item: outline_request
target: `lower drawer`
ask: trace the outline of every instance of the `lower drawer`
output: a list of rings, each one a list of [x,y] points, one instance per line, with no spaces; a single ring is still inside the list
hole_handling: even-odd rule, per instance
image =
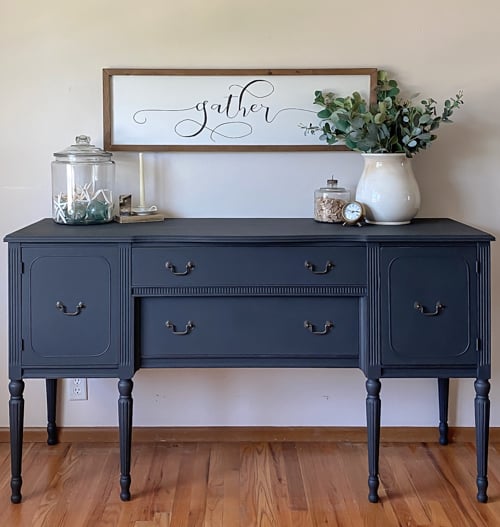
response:
[[[352,297],[345,298],[271,297],[258,299],[245,297],[177,298],[156,297],[138,299],[136,308],[139,312],[138,339],[139,353],[142,358],[253,357],[320,357],[356,358],[359,353],[359,299]]]

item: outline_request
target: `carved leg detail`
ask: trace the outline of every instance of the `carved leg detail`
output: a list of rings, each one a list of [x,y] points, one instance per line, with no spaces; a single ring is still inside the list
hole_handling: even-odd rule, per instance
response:
[[[476,448],[477,456],[477,499],[479,502],[486,503],[488,499],[487,494],[488,481],[487,474],[488,454],[489,432],[490,406],[489,396],[490,386],[489,380],[484,379],[477,379],[474,384],[476,394],[475,401]]]
[[[377,379],[367,379],[366,384],[367,395],[366,404],[368,443],[368,455],[369,475],[368,479],[369,493],[368,498],[371,503],[377,503],[379,500],[378,494],[379,480],[379,459],[380,427],[381,401],[379,396],[381,387],[381,382]]]
[[[129,379],[121,379],[118,383],[119,394],[120,394],[118,402],[119,422],[120,448],[120,464],[121,468],[120,485],[121,488],[120,497],[122,501],[130,501],[130,487],[131,481],[130,472],[131,450],[132,420],[132,411],[133,403],[132,396],[133,382]]]
[[[24,384],[23,380],[12,380],[9,384],[10,399],[9,404],[10,435],[11,455],[11,502],[16,504],[21,502],[22,497],[21,493],[22,481],[21,473],[22,463],[23,430],[24,420],[24,400],[23,398]]]
[[[439,410],[439,443],[442,445],[448,445],[448,412],[449,390],[449,378],[439,378],[438,381]]]
[[[58,442],[58,437],[56,421],[57,392],[57,379],[46,379],[46,387],[47,409],[47,445],[56,445]]]

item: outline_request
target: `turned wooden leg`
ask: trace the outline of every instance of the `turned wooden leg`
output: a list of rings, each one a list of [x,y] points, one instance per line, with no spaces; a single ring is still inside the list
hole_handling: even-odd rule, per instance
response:
[[[23,398],[24,384],[23,380],[12,380],[9,384],[10,399],[9,404],[10,435],[11,457],[11,502],[16,504],[21,502],[22,497],[21,493],[22,481],[21,473],[22,467],[23,425],[24,421],[24,400]]]
[[[379,456],[380,434],[381,401],[379,396],[381,387],[381,382],[377,379],[367,379],[366,384],[367,395],[366,404],[368,443],[368,455],[369,475],[368,479],[369,493],[368,500],[373,503],[377,503],[379,499],[378,495],[379,479]]]
[[[474,384],[476,394],[475,401],[476,448],[477,456],[477,499],[479,502],[486,503],[488,499],[487,494],[488,481],[487,474],[488,454],[489,432],[490,408],[489,394],[490,388],[490,382],[486,379],[477,379]]]
[[[439,407],[439,443],[442,445],[448,445],[448,413],[449,391],[449,378],[438,378],[438,385]]]
[[[46,388],[47,410],[47,445],[56,445],[58,442],[58,438],[56,420],[57,392],[57,379],[46,379]]]
[[[121,489],[120,496],[122,501],[130,501],[130,489],[131,479],[130,472],[131,450],[132,420],[132,414],[133,404],[132,395],[133,383],[131,379],[121,379],[118,383],[119,394],[120,394],[118,402],[119,424],[120,450],[120,465],[121,469],[120,484]]]

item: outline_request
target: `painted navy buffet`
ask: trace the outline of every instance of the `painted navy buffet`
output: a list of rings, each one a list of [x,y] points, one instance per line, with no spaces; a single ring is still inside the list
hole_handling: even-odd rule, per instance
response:
[[[48,444],[57,444],[56,405],[58,378],[117,378],[120,452],[120,498],[130,500],[131,468],[133,375],[141,368],[211,367],[224,368],[360,368],[365,378],[367,431],[369,501],[378,502],[381,382],[385,378],[436,378],[439,407],[438,438],[443,445],[448,441],[448,395],[450,378],[474,378],[478,501],[487,502],[487,461],[490,401],[490,234],[449,219],[418,219],[405,226],[368,225],[361,228],[319,223],[305,218],[170,219],[158,223],[63,226],[47,218],[7,235],[9,264],[9,369],[12,503],[21,502],[24,397],[24,378],[46,378]]]

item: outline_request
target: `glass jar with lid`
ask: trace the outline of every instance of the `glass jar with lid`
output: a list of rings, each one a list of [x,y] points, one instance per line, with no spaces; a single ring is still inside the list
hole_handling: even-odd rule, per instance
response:
[[[327,186],[317,189],[314,194],[314,219],[319,222],[335,223],[342,222],[342,208],[344,204],[350,200],[350,190],[338,186],[338,181],[332,178],[327,180]]]
[[[112,154],[92,145],[90,137],[84,135],[76,136],[74,144],[59,152],[54,153],[55,159],[52,163],[52,192],[53,198],[52,217],[55,222],[68,225],[108,223],[114,219],[114,205],[113,196],[115,177],[115,165],[111,158]]]

